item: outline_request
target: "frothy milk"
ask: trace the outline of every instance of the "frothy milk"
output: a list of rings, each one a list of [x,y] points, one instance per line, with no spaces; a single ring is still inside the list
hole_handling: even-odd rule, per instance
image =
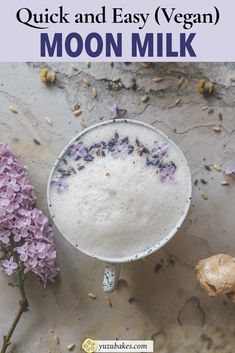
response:
[[[73,142],[61,159],[54,172],[50,189],[50,210],[55,224],[71,243],[85,253],[109,261],[115,259],[120,262],[130,258],[137,258],[139,253],[146,252],[156,245],[165,241],[176,228],[180,226],[187,210],[191,193],[190,172],[186,159],[179,149],[161,133],[144,125],[116,121],[105,125],[101,125],[84,133],[78,140]]]

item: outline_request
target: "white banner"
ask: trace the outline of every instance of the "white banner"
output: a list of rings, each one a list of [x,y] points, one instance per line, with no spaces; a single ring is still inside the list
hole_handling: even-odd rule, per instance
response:
[[[171,0],[158,1],[154,0],[137,1],[115,0],[89,0],[77,2],[72,0],[61,1],[53,0],[42,0],[37,2],[29,0],[11,0],[1,4],[0,19],[0,61],[235,61],[235,47],[232,42],[235,26],[234,16],[235,10],[235,3],[231,1],[211,0],[203,0],[193,1],[183,0],[179,1]]]

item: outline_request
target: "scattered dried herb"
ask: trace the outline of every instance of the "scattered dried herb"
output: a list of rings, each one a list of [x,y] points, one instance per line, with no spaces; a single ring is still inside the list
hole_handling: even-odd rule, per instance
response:
[[[137,301],[135,297],[130,297],[128,300],[129,304],[132,304]]]
[[[15,113],[16,115],[18,112],[18,111],[16,107],[14,106],[10,106],[10,108],[9,108],[11,112]]]
[[[221,185],[224,186],[228,186],[229,184],[229,182],[225,180],[221,182]]]
[[[89,294],[88,292],[88,297],[94,300],[97,299],[96,295],[95,294],[90,292]]]
[[[142,68],[149,69],[151,67],[150,63],[145,62],[141,62],[139,63]]]
[[[50,117],[45,117],[46,122],[50,125],[53,125],[53,123],[52,119],[48,118]]]
[[[180,87],[184,84],[185,80],[182,76],[178,81],[177,85],[179,86],[177,87]]]
[[[213,165],[214,170],[219,171],[217,172],[221,172],[222,169],[221,169],[220,165],[216,164]]]
[[[88,87],[90,86],[90,82],[87,78],[83,78],[83,80],[82,80],[85,86]]]
[[[104,296],[106,297],[104,298],[107,303],[108,304],[111,309],[113,305],[112,304],[111,300],[108,296]]]
[[[67,350],[70,351],[71,351],[75,348],[75,344],[73,342],[71,345],[70,343],[67,347]]]
[[[34,138],[33,141],[36,145],[41,145],[40,141]]]
[[[202,192],[201,195],[204,200],[208,200],[208,194],[204,192]]]
[[[163,81],[164,79],[161,77],[157,77],[159,76],[155,77],[151,80],[153,80],[153,82],[158,83]]]
[[[71,64],[71,66],[74,71],[78,71],[78,66],[75,64]]]
[[[175,106],[179,106],[181,102],[181,98],[177,98],[175,102]]]
[[[163,266],[161,263],[157,263],[159,264],[156,264],[155,268],[154,266],[154,271],[155,273],[159,273]]]
[[[97,91],[95,87],[92,89],[92,97],[95,98],[97,97]]]
[[[113,78],[112,81],[113,83],[117,83],[121,81],[121,77],[119,76],[117,76]]]
[[[208,111],[208,113],[209,115],[214,113],[214,109],[212,108],[211,107]]]
[[[233,75],[229,75],[229,77],[230,81],[235,82],[235,76]]]
[[[217,133],[220,133],[222,131],[221,127],[215,126],[217,127],[213,127],[213,131]]]
[[[137,85],[136,80],[134,77],[132,80],[132,86],[131,87],[133,91],[136,91],[137,89]]]
[[[77,117],[80,115],[81,115],[82,111],[81,109],[77,109],[73,111],[73,115]]]
[[[147,95],[144,95],[140,98],[141,102],[146,103],[147,103],[149,99],[149,95],[145,94]]]

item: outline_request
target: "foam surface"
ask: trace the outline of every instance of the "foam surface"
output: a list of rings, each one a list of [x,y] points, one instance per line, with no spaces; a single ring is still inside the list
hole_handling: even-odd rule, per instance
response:
[[[115,159],[110,154],[103,158],[95,158],[92,162],[88,163],[84,169],[66,178],[69,184],[69,188],[60,193],[51,187],[50,195],[51,211],[54,221],[58,227],[73,244],[86,253],[101,258],[109,260],[115,259],[124,261],[128,258],[148,249],[165,239],[181,221],[189,202],[190,192],[190,172],[183,154],[159,133],[145,127],[132,124],[116,123],[103,126],[93,130],[84,135],[80,140],[89,145],[104,140],[109,140],[116,130],[122,136],[129,136],[130,140],[138,138],[146,147],[151,148],[155,140],[169,142],[169,158],[174,161],[177,166],[175,174],[175,183],[163,185],[155,167],[146,166],[146,159],[136,154],[132,154],[123,159]],[[55,179],[59,176],[56,171],[52,178]],[[70,163],[76,168],[78,161]]]

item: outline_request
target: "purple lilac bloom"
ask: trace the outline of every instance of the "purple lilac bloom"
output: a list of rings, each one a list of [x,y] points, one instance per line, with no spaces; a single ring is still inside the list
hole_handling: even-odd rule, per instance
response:
[[[113,153],[111,153],[114,158],[120,158],[122,159],[126,157],[128,153],[129,150],[128,145],[129,144],[123,143],[125,144],[116,145],[113,147],[112,152]]]
[[[33,209],[30,214],[30,224],[28,237],[24,241],[22,245],[15,248],[16,251],[20,259],[23,263],[25,268],[25,273],[30,271],[36,274],[42,281],[46,286],[47,280],[53,280],[54,276],[58,273],[59,269],[55,265],[56,252],[55,245],[53,239],[53,232],[51,227],[49,226],[47,217],[43,215],[43,213],[37,209]]]
[[[118,109],[116,104],[114,102],[110,108],[110,111],[111,119],[114,119],[118,117]]]
[[[13,274],[16,269],[17,269],[18,265],[14,260],[12,256],[9,260],[3,260],[1,263],[2,270],[4,270],[9,276]]]
[[[169,145],[167,143],[163,142],[161,142],[155,141],[153,146],[152,153],[152,157],[155,158],[161,158],[167,153]]]
[[[27,172],[27,168],[20,163],[20,162],[12,152],[7,144],[0,143],[0,223],[8,222],[21,208],[28,209],[32,208],[35,204],[36,200],[34,189],[29,183]]]
[[[172,183],[175,182],[175,178],[174,174],[176,169],[175,165],[171,164],[168,165],[160,169],[159,174],[160,174],[161,182],[164,184]]]
[[[72,144],[69,148],[70,157],[71,155],[75,160],[79,158],[84,158],[87,154],[87,150],[83,143],[81,142],[77,143],[79,144]]]
[[[53,281],[59,270],[55,263],[56,253],[55,244],[53,238],[53,231],[49,224],[48,218],[39,210],[34,207],[36,200],[33,186],[29,184],[27,170],[16,157],[7,144],[0,143],[0,255],[0,269],[8,275],[12,275],[19,266],[23,269],[25,273],[31,271],[46,285],[48,281]],[[58,187],[65,187],[65,183],[58,180]]]
[[[231,175],[229,176],[235,175],[235,166],[231,166],[231,167],[226,168],[224,172],[226,175]]]
[[[9,230],[0,230],[0,242],[4,245],[6,245],[10,243],[10,239],[11,231]]]

